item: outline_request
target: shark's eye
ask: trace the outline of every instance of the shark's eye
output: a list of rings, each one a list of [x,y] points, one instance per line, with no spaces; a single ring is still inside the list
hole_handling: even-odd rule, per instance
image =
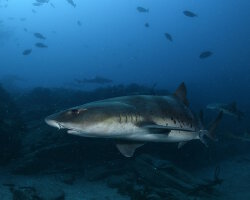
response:
[[[72,109],[71,112],[73,114],[79,114],[80,110],[76,109]]]

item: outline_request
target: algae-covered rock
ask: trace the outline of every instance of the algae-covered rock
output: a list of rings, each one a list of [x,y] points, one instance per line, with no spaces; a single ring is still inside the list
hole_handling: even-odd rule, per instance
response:
[[[8,93],[0,86],[0,164],[6,164],[11,160],[17,157],[20,151],[21,147],[21,136],[24,129],[24,125],[20,117],[20,113],[18,109]]]

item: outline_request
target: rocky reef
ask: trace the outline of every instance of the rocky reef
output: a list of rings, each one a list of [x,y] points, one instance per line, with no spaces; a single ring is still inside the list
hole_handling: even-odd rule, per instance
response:
[[[0,165],[2,164],[6,164],[10,161],[16,158],[19,154],[21,150],[22,142],[22,140],[21,140],[25,133],[25,126],[21,117],[20,112],[20,111],[8,93],[0,86]]]
[[[232,155],[232,149],[238,153],[248,144],[238,145],[227,141],[218,145],[211,143],[208,149],[198,141],[191,142],[178,151],[176,144],[147,144],[138,150],[134,158],[129,159],[121,156],[112,141],[103,139],[91,139],[74,136],[47,126],[44,122],[45,117],[57,111],[89,102],[118,96],[138,94],[168,94],[167,90],[158,90],[134,84],[126,86],[122,85],[101,88],[91,91],[85,91],[60,88],[36,88],[13,97],[0,86],[0,166],[7,166],[7,173],[11,174],[13,181],[2,182],[2,188],[8,189],[12,199],[67,199],[66,191],[59,188],[54,188],[52,183],[46,192],[40,188],[42,184],[44,188],[47,180],[33,184],[24,184],[21,180],[18,184],[15,178],[25,176],[25,180],[32,180],[38,176],[53,178],[56,184],[68,187],[79,185],[80,179],[85,184],[104,184],[112,190],[118,191],[120,195],[132,200],[143,199],[153,200],[164,199],[180,200],[185,199],[215,199],[220,197],[220,192],[215,188],[223,182],[219,176],[219,167],[215,172],[213,177],[206,181],[199,177],[192,175],[192,172],[205,166],[214,165],[227,155]]]

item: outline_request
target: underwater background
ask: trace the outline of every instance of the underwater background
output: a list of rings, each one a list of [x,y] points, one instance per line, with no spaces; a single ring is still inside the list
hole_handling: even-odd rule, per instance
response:
[[[163,199],[250,199],[250,100],[250,12],[250,0],[205,0],[201,1],[189,0],[138,0],[134,1],[122,0],[0,0],[0,200],[47,200],[140,199],[154,200]],[[218,103],[225,106],[224,116],[216,132],[219,141],[209,141],[208,148],[199,141],[191,141],[178,150],[176,143],[149,143],[138,149],[133,158],[126,158],[121,155],[111,140],[79,137],[48,126],[44,121],[45,117],[61,110],[98,100],[127,95],[171,95],[182,81],[186,83],[190,107],[197,116],[200,110],[204,110],[204,121],[207,126],[217,115],[216,111],[221,110],[222,106],[209,110],[207,104]]]

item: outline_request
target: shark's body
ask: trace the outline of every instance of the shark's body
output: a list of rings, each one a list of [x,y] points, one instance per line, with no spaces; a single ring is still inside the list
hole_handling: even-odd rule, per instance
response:
[[[188,104],[186,98],[186,89],[184,84],[182,84],[173,95],[165,96],[138,95],[113,98],[86,104],[63,111],[50,116],[45,119],[48,124],[55,127],[68,129],[68,133],[86,137],[112,138],[119,141],[117,145],[118,148],[122,154],[128,157],[132,156],[136,148],[142,145],[146,142],[179,142],[179,146],[183,145],[185,142],[196,139],[201,139],[205,135],[209,135],[208,131],[204,130],[200,122],[193,114],[188,107]]]
[[[225,114],[236,117],[240,120],[241,120],[244,115],[244,113],[238,110],[237,107],[236,102],[233,102],[229,104],[217,103],[209,104],[207,105],[207,109],[216,110],[220,112],[222,111]]]

